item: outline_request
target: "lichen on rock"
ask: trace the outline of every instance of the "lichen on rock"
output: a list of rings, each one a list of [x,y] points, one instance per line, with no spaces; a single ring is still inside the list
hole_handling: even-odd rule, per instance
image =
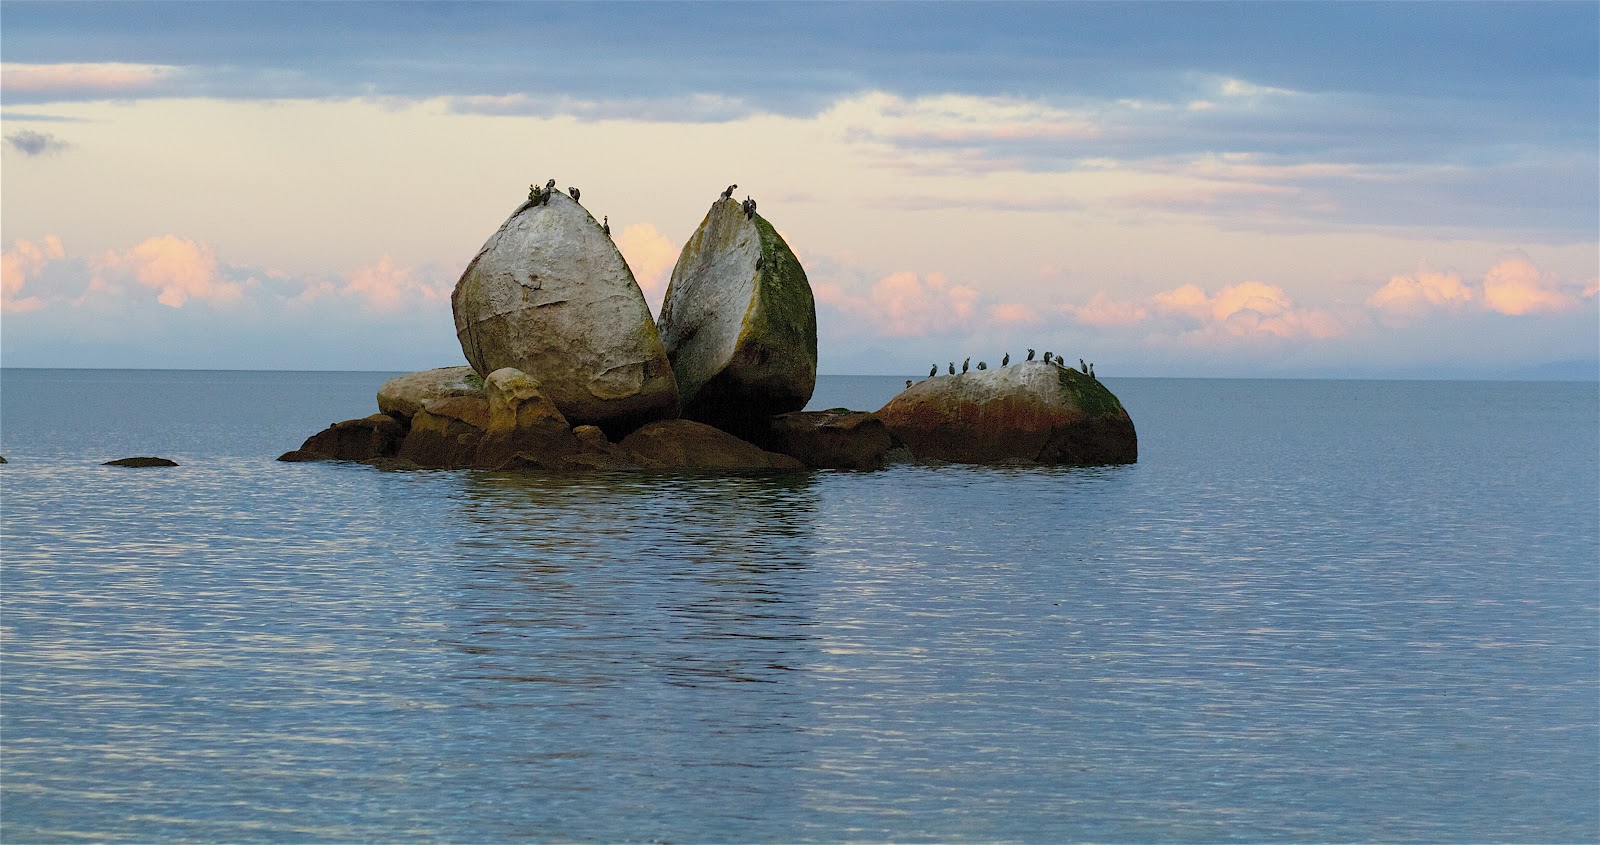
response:
[[[491,236],[463,274],[452,295],[452,305],[458,337],[471,368],[483,376],[509,366],[536,378],[543,392],[572,424],[595,424],[618,436],[645,422],[677,416],[678,393],[672,370],[640,288],[614,243],[585,209],[569,196],[555,191],[543,203],[525,203]]]
[[[804,408],[816,384],[817,337],[814,299],[803,267],[778,232],[759,214],[746,214],[738,201],[719,198],[685,246],[672,273],[658,325],[682,395],[683,415],[743,436],[759,431],[767,417]]]
[[[1133,423],[1118,399],[1101,382],[1076,370],[1042,362],[1026,362],[1005,367],[950,376],[938,376],[913,384],[875,414],[920,459],[981,463],[1023,462],[1073,465],[1131,463],[1137,461],[1137,440]]]

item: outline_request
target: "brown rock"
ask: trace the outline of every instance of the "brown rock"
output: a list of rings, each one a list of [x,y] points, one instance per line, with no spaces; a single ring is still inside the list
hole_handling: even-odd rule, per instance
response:
[[[791,456],[814,468],[856,469],[876,469],[885,466],[898,443],[883,422],[871,413],[837,410],[786,413],[769,419],[765,446],[772,451]]]
[[[461,468],[473,465],[479,442],[484,433],[482,429],[448,413],[454,409],[447,406],[439,408],[437,414],[427,406],[413,416],[409,430],[395,457],[428,468]]]
[[[491,373],[485,380],[488,413],[485,433],[478,445],[476,464],[481,467],[502,468],[512,457],[547,468],[556,468],[561,458],[579,451],[579,442],[563,415],[549,398],[544,395],[537,380],[514,368],[502,368]]]
[[[299,449],[287,453],[278,459],[288,461],[321,460],[349,460],[358,461],[393,455],[406,433],[404,425],[389,415],[379,413],[362,418],[335,423],[328,428],[308,438]]]
[[[456,366],[416,372],[394,378],[384,383],[377,392],[378,411],[403,419],[409,419],[430,400],[464,396],[483,397],[483,380],[469,366]]]
[[[142,456],[125,458],[106,462],[102,465],[108,466],[131,467],[174,467],[179,465],[175,462],[161,457]]]
[[[759,447],[705,424],[682,419],[653,422],[640,428],[621,441],[620,447],[641,466],[654,469],[699,470],[792,470],[805,469],[801,462],[789,456],[765,451]]]
[[[977,463],[1027,462],[1076,465],[1136,462],[1137,454],[1136,432],[1130,417],[1117,399],[1102,383],[1076,370],[1042,362],[1029,362],[954,376],[933,377],[909,387],[877,412],[877,416],[918,458]]]

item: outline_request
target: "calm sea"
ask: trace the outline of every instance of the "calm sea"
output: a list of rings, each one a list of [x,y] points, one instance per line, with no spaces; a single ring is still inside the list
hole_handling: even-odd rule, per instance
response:
[[[386,472],[360,465],[275,463],[274,458],[331,421],[370,414],[383,373],[6,370],[0,374],[1,533],[0,836],[6,843],[82,841],[1139,841],[1596,841],[1600,825],[1600,386],[1592,384],[1108,379],[1139,427],[1139,464],[1079,470],[944,466],[756,477],[510,475],[464,471]],[[823,378],[814,406],[878,407],[901,378]],[[136,454],[175,458],[177,469],[117,469],[99,463]]]

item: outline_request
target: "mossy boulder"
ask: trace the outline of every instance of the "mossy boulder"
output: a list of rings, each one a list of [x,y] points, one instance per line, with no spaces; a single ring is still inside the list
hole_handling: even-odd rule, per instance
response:
[[[536,378],[543,392],[572,424],[596,424],[617,436],[645,422],[678,415],[678,391],[667,356],[643,295],[621,254],[597,221],[570,196],[554,191],[545,202],[525,202],[486,242],[453,289],[452,304],[458,338],[472,370],[483,376],[509,366]]]
[[[658,324],[682,399],[683,416],[744,436],[756,434],[770,416],[803,409],[814,390],[817,364],[817,330],[813,295],[803,267],[773,226],[758,214],[747,215],[737,200],[718,199],[683,249],[671,277]]]
[[[454,366],[410,373],[387,381],[378,389],[377,400],[379,411],[403,419],[410,419],[427,401],[453,397],[483,397],[485,381],[469,366]]]
[[[1041,362],[1026,363],[950,376],[935,376],[910,386],[875,414],[920,459],[978,463],[1018,462],[1075,465],[1131,463],[1137,460],[1136,433],[1131,419],[1116,397],[1103,384],[1078,370]]]

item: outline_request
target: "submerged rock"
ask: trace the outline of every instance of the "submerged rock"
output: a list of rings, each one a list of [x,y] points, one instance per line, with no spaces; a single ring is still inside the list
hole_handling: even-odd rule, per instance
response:
[[[380,413],[363,418],[335,423],[328,428],[308,438],[299,449],[283,454],[278,461],[345,460],[359,461],[393,455],[406,433],[406,427],[394,417]]]
[[[638,465],[653,469],[698,470],[794,470],[805,469],[801,462],[791,457],[766,451],[757,446],[706,424],[680,419],[650,423],[629,435],[619,445]]]
[[[677,416],[678,393],[672,370],[642,293],[622,256],[600,225],[570,196],[553,191],[544,202],[526,202],[491,236],[464,272],[452,295],[456,331],[469,364],[481,376],[509,366],[536,378],[544,393],[573,424],[596,424],[618,435],[651,420]]]
[[[159,457],[142,456],[119,459],[106,462],[102,465],[108,466],[129,467],[174,467],[179,465],[172,460]]]
[[[849,469],[878,469],[889,463],[893,452],[899,444],[881,420],[872,413],[836,409],[824,411],[787,413],[771,418],[763,444],[772,451],[791,456],[814,468]]]
[[[876,416],[920,458],[957,462],[996,463],[1016,461],[1073,465],[1131,463],[1138,459],[1135,426],[1117,398],[1100,382],[1077,370],[1040,362],[1025,363],[953,376],[936,376],[912,385],[879,410]]]
[[[483,397],[484,381],[470,366],[457,366],[415,372],[386,381],[377,392],[378,411],[408,420],[429,400],[466,396]]]
[[[671,277],[658,324],[682,397],[683,415],[747,437],[759,431],[769,416],[803,409],[814,391],[817,362],[817,331],[813,296],[802,265],[772,225],[758,214],[748,214],[732,198],[717,200],[683,249]]]

